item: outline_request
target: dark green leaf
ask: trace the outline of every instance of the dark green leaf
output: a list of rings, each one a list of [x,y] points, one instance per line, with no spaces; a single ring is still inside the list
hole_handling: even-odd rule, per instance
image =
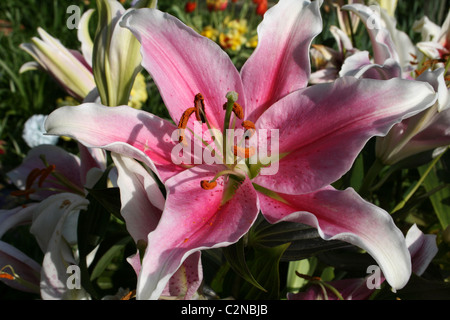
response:
[[[112,214],[119,219],[123,221],[124,220],[121,214],[121,210],[120,191],[118,187],[113,188],[93,189],[88,189],[90,195],[95,198],[95,200],[99,202],[108,212]]]
[[[239,298],[247,300],[257,300],[261,299],[270,300],[279,299],[280,295],[280,277],[279,266],[280,260],[286,250],[289,246],[289,242],[282,245],[274,247],[262,247],[254,248],[251,250],[253,254],[249,254],[247,261],[249,269],[255,278],[265,289],[263,292],[256,287],[247,282],[242,284]]]
[[[223,253],[228,262],[233,270],[240,276],[245,280],[260,290],[266,291],[255,279],[249,269],[246,262],[246,256],[244,243],[244,239],[242,237],[238,242],[234,244],[227,247],[223,248]]]
[[[132,240],[132,238],[128,236],[126,236],[121,239],[107,250],[103,255],[98,261],[95,266],[91,274],[90,280],[92,281],[99,277],[103,272],[109,265],[114,258],[125,249],[126,245]]]
[[[291,243],[281,258],[282,261],[291,261],[305,259],[318,253],[338,248],[349,247],[349,244],[338,240],[326,240],[322,239],[315,228],[304,224],[289,222],[282,222],[275,224],[269,224],[265,219],[260,218],[252,229],[249,240],[252,246],[259,246],[274,247],[289,243]]]

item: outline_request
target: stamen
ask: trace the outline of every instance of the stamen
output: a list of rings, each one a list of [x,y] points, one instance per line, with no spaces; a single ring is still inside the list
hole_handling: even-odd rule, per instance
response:
[[[35,193],[36,190],[34,189],[27,189],[23,190],[19,190],[13,191],[10,193],[12,196],[25,196],[27,200],[28,198],[29,200],[29,195],[33,193]]]
[[[216,181],[212,181],[202,180],[201,183],[200,182],[202,188],[206,190],[210,190],[215,188],[217,186],[217,182]]]
[[[2,273],[4,272],[0,273],[0,278],[8,279],[9,280],[13,280],[15,279],[14,276],[11,275],[7,273]]]
[[[248,120],[246,120],[242,122],[242,125],[246,131],[250,131],[250,136],[246,135],[245,134],[245,139],[250,139],[248,138],[252,137],[256,130],[255,124],[252,122]]]
[[[182,130],[180,130],[179,138],[179,142],[182,142],[184,138],[184,130],[187,126],[188,121],[193,112],[197,111],[195,107],[191,107],[193,108],[188,108],[182,115],[179,121],[178,128]]]
[[[232,110],[236,117],[242,120],[244,117],[244,111],[241,105],[239,105],[236,101],[235,103],[234,101]],[[226,110],[227,108],[227,104],[226,102],[223,106],[223,110]]]
[[[201,121],[202,123],[206,123],[205,110],[205,106],[204,99],[201,93],[198,93],[195,97],[194,101],[195,113],[197,121]]]
[[[54,165],[49,165],[47,168],[42,170],[41,172],[41,176],[38,182],[38,186],[41,187],[42,187],[43,183],[48,176],[54,171],[55,171],[56,166]]]
[[[234,155],[237,156],[241,157],[246,159],[252,157],[255,153],[256,152],[254,147],[244,148],[236,146],[234,146]]]
[[[41,169],[35,168],[29,173],[26,180],[26,184],[25,189],[30,189],[34,181],[41,175],[42,171],[42,170],[46,170],[45,169]]]

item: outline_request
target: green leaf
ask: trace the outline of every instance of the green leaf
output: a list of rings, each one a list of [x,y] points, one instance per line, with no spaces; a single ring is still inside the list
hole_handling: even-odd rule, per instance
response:
[[[317,260],[315,257],[311,257],[311,258],[294,261],[289,262],[286,285],[288,292],[298,292],[302,287],[308,283],[307,279],[297,276],[296,272],[303,275],[312,276],[316,268],[317,264]]]
[[[81,285],[95,298],[99,298],[97,293],[90,281],[90,277],[86,260],[87,255],[95,249],[99,245],[105,234],[110,220],[110,214],[100,202],[90,193],[85,198],[90,201],[87,210],[80,211],[77,230],[79,257],[80,262],[79,262],[81,277]],[[103,175],[94,187],[93,190],[102,189],[106,187],[107,176],[109,172],[107,169]]]
[[[132,239],[131,237],[127,236],[122,238],[116,243],[109,248],[98,261],[95,266],[91,273],[90,280],[93,281],[101,275],[104,271],[110,264],[113,259],[124,250],[126,246]]]
[[[351,170],[350,182],[350,186],[356,190],[358,190],[361,188],[364,178],[364,163],[362,154],[360,154],[355,161],[355,162]]]
[[[252,249],[247,262],[250,271],[258,282],[260,284],[265,288],[265,291],[261,291],[256,287],[247,282],[241,285],[239,299],[250,300],[257,300],[261,299],[270,300],[276,300],[280,298],[280,277],[279,266],[281,258],[283,254],[289,246],[291,244],[287,243],[282,245],[274,247],[256,247]]]
[[[223,248],[223,253],[228,262],[235,273],[236,273],[245,280],[260,290],[265,291],[267,290],[257,282],[253,276],[247,265],[246,258],[244,242],[244,238],[241,238],[238,242],[234,244],[227,247]]]
[[[316,229],[310,226],[304,224],[291,222],[281,222],[274,224],[268,223],[264,218],[260,217],[251,230],[251,235],[248,240],[252,246],[259,246],[274,247],[289,243],[291,244],[284,253],[282,257],[282,261],[294,261],[308,258],[318,253],[322,252],[350,246],[348,243],[336,240],[326,240],[322,239]]]
[[[120,191],[118,187],[113,188],[91,189],[88,189],[90,195],[105,208],[108,212],[112,214],[120,220],[124,222],[124,220],[121,214],[121,210]]]
[[[432,194],[429,198],[442,227],[445,230],[450,224],[450,188],[446,187],[447,188],[441,188],[437,191]],[[438,161],[428,174],[428,176],[424,179],[423,184],[427,192],[431,192],[434,190],[447,183],[449,183],[448,178],[445,178],[445,169],[441,161]],[[423,175],[426,173],[427,167],[426,165],[418,168],[420,174]]]
[[[425,279],[416,275],[417,274],[412,274],[410,279],[406,286],[402,289],[397,292],[398,293],[393,293],[387,290],[376,295],[375,299],[385,300],[383,299],[393,299],[397,297],[403,300],[450,300],[450,284],[442,281],[432,280]]]

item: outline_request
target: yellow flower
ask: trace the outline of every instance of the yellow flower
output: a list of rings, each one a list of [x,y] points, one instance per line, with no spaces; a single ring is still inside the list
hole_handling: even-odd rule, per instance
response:
[[[230,17],[226,17],[223,23],[225,27],[225,32],[222,32],[219,36],[219,42],[221,46],[225,49],[229,49],[233,51],[237,51],[240,50],[241,46],[247,42],[245,35],[248,30],[247,26],[247,22],[244,18],[239,20],[237,19],[230,20]]]
[[[221,33],[219,37],[219,42],[221,46],[225,49],[229,49],[233,51],[237,51],[241,49],[242,44],[246,43],[247,39],[238,32],[234,30],[232,30],[225,34],[226,33]]]
[[[254,36],[247,40],[246,45],[245,43],[246,47],[252,48],[256,48],[256,47],[258,43],[258,35],[254,35]]]
[[[214,41],[218,41],[217,40],[219,34],[218,30],[215,29],[211,26],[205,26],[200,34]]]
[[[241,20],[236,19],[230,20],[229,16],[228,18],[227,16],[224,21],[225,24],[228,29],[233,30],[243,35],[243,34],[247,33],[248,30],[247,25],[247,21],[244,19],[239,19]]]
[[[135,82],[130,93],[130,96],[128,105],[133,108],[138,109],[140,109],[147,99],[148,98],[148,94],[146,88],[146,83],[145,78],[140,72],[136,77]]]

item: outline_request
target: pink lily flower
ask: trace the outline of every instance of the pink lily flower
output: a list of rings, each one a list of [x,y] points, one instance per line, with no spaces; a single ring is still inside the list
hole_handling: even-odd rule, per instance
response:
[[[406,33],[396,29],[396,21],[383,10],[378,13],[373,11],[371,7],[360,4],[345,5],[342,9],[352,12],[359,17],[367,29],[371,42],[373,50],[373,61],[369,57],[369,51],[361,51],[356,53],[345,60],[340,73],[341,76],[350,75],[360,77],[379,79],[388,79],[396,77],[411,79],[410,73],[413,69],[411,63],[413,59],[411,55],[417,55],[417,50]]]
[[[450,12],[449,12],[442,26],[437,26],[432,22],[425,16],[414,24],[413,29],[417,31],[420,30],[422,34],[422,41],[416,44],[421,52],[425,54],[428,58],[437,59],[443,58],[450,53]]]
[[[213,42],[197,33],[172,16],[155,9],[134,10],[125,16],[122,25],[130,29],[141,43],[142,63],[156,83],[172,118],[177,126],[152,114],[122,106],[112,108],[90,103],[72,109],[64,107],[53,112],[47,119],[46,130],[50,134],[71,136],[87,146],[98,147],[142,161],[164,182],[167,193],[164,211],[156,229],[149,233],[137,288],[139,299],[158,299],[171,276],[190,255],[202,249],[226,246],[237,241],[249,230],[260,210],[269,222],[292,221],[314,225],[324,239],[341,239],[365,249],[376,259],[390,284],[398,289],[405,285],[411,273],[410,256],[403,236],[388,213],[364,200],[353,189],[337,190],[329,185],[348,171],[357,155],[372,136],[383,135],[396,123],[423,110],[435,101],[435,93],[428,84],[398,79],[383,81],[345,77],[329,83],[306,88],[310,74],[309,49],[312,40],[321,30],[320,1],[281,0],[267,12],[258,28],[259,45],[239,73],[228,56]],[[228,128],[230,123],[240,123],[260,137],[263,130],[279,130],[279,159],[276,175],[262,175],[257,166],[206,163],[176,164],[172,159],[172,149],[180,144],[171,138],[173,131],[185,130],[184,141],[195,147],[204,143],[188,130],[195,130],[193,117],[188,116],[195,112],[204,123],[203,129],[208,125],[219,133]],[[223,146],[220,134],[214,134],[217,157],[228,152]],[[243,157],[250,156],[251,148],[244,148]],[[231,106],[235,111],[235,116],[230,116]],[[259,138],[258,145],[265,140]]]
[[[449,145],[450,141],[450,133],[448,129],[450,121],[450,108],[449,91],[445,82],[445,68],[439,68],[435,70],[422,70],[420,75],[414,80],[426,82],[433,86],[437,95],[437,100],[435,104],[422,112],[395,125],[386,136],[377,138],[376,147],[376,156],[384,165],[391,165],[416,154]],[[374,55],[374,62],[369,61],[367,52],[359,52],[350,57],[345,61],[341,71],[341,75],[352,75],[359,77],[381,79],[398,77],[407,79],[411,79],[411,67],[410,62],[405,58],[409,55],[416,53],[407,35],[395,29],[395,20],[391,17],[385,17],[385,20],[392,22],[386,26],[381,22],[385,21],[368,7],[360,4],[344,5],[344,9],[352,11],[359,16],[366,27],[371,39]]]

